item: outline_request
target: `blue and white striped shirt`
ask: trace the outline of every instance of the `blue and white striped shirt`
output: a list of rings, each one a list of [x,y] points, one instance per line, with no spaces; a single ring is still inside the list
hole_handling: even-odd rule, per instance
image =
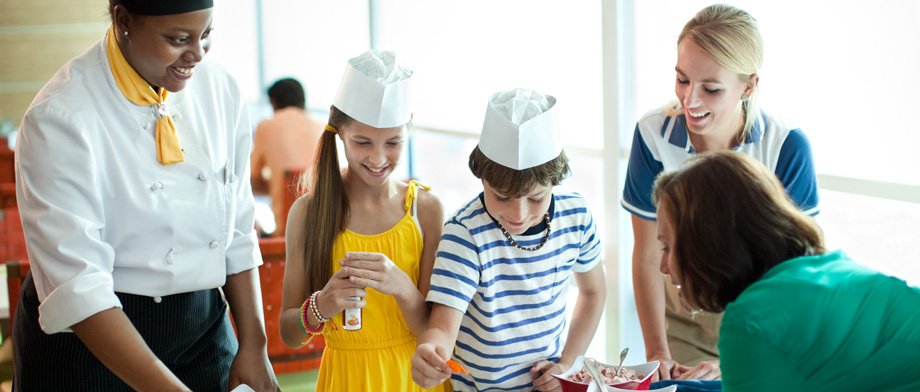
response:
[[[583,198],[575,193],[553,194],[551,235],[546,245],[535,251],[527,251],[516,248],[505,238],[498,225],[486,211],[479,196],[462,208],[445,224],[436,259],[427,300],[454,308],[464,313],[453,357],[470,371],[469,375],[454,374],[452,381],[455,391],[503,391],[532,390],[533,379],[529,371],[536,362],[543,360],[557,361],[563,347],[561,336],[566,324],[566,292],[573,273],[588,272],[599,264],[600,244],[593,218]],[[545,234],[541,232],[514,236],[519,245],[526,247],[539,244]]]

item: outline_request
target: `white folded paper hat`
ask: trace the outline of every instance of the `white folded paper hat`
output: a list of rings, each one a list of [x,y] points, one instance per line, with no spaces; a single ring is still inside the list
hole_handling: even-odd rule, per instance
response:
[[[367,52],[349,60],[333,103],[337,108],[352,118],[364,124],[378,128],[385,128],[401,126],[409,122],[411,118],[411,112],[408,103],[408,81],[412,75],[412,71],[396,63],[396,54],[391,51],[368,50]]]
[[[557,158],[562,151],[562,146],[558,133],[555,117],[555,97],[541,94],[532,90],[519,88],[510,91],[493,94],[488,104],[479,143],[479,149],[487,157],[495,162],[512,169],[521,170],[537,166]]]

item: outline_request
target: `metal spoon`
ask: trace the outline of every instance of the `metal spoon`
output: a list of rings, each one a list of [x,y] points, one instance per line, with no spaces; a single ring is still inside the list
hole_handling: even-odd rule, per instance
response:
[[[599,366],[596,360],[592,358],[585,358],[584,363],[585,367],[593,379],[597,387],[599,388],[598,391],[602,392],[606,391],[606,385],[605,385],[599,369]]]
[[[616,369],[615,374],[616,377],[620,377],[620,370],[627,355],[629,350],[628,346],[627,348],[624,348],[620,354],[619,363]]]

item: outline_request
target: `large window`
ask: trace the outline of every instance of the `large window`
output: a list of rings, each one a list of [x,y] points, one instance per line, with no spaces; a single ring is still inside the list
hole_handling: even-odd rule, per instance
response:
[[[608,359],[618,344],[628,344],[639,354],[642,346],[631,293],[630,268],[631,231],[626,213],[616,214],[634,121],[646,112],[673,100],[677,37],[684,23],[711,0],[606,0],[563,2],[552,0],[370,0],[301,1],[291,0],[228,0],[217,9],[214,56],[236,74],[255,109],[254,121],[269,114],[264,96],[265,87],[279,77],[293,76],[305,83],[310,108],[322,116],[332,101],[346,60],[372,46],[394,50],[414,69],[415,127],[411,151],[412,175],[434,187],[450,214],[482,189],[465,165],[478,136],[488,98],[493,92],[525,86],[558,97],[561,123],[574,174],[562,187],[586,195],[600,230],[612,234],[607,240],[608,289],[619,293],[593,344],[589,354]],[[910,38],[920,36],[920,25],[913,22],[920,13],[920,2],[887,2],[869,5],[855,0],[824,2],[738,0],[731,2],[758,18],[765,43],[765,61],[760,77],[762,107],[790,124],[800,125],[812,143],[821,187],[821,223],[830,248],[842,248],[863,263],[920,285],[920,249],[914,247],[920,223],[920,155],[912,151],[920,142],[912,96],[920,89],[920,49]],[[620,340],[605,355],[605,336]]]
[[[416,129],[413,142],[414,176],[433,187],[442,200],[449,215],[483,190],[481,184],[467,169],[468,154],[476,144],[488,100],[493,93],[520,87],[556,96],[559,121],[574,174],[559,188],[581,193],[587,200],[600,230],[607,229],[603,223],[605,188],[602,179],[600,159],[603,143],[603,122],[600,2],[564,2],[541,0],[476,0],[460,2],[440,0],[386,0],[379,3],[378,48],[395,50],[415,71],[413,89]],[[604,357],[605,337],[601,331],[592,343],[591,356]]]
[[[920,226],[920,157],[915,151],[920,142],[920,131],[913,117],[917,111],[914,96],[920,88],[920,47],[907,38],[920,36],[920,26],[914,21],[920,13],[920,2],[884,2],[867,6],[865,2],[850,0],[832,3],[784,0],[770,1],[738,0],[731,3],[753,14],[759,23],[765,46],[765,57],[760,79],[762,107],[789,124],[801,127],[811,141],[819,178],[822,212],[818,217],[830,248],[844,248],[861,262],[917,284],[920,280],[920,268],[915,261],[920,259],[920,249],[914,246]],[[635,27],[637,106],[636,116],[674,99],[674,85],[677,37],[684,24],[698,11],[712,2],[703,0],[644,0],[635,2]],[[869,194],[882,197],[866,197],[859,194]]]

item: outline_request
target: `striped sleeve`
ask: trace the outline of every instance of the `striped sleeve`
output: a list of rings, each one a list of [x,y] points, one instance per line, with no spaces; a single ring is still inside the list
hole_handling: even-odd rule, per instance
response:
[[[577,273],[591,271],[598,263],[600,259],[600,255],[601,247],[593,217],[590,211],[586,206],[584,216],[585,225],[582,234],[582,238],[579,256],[575,265],[572,270]]]
[[[438,249],[431,277],[431,286],[427,296],[427,301],[445,305],[465,313],[472,299],[478,288],[481,273],[478,249],[469,230],[456,219],[452,219],[445,224]]]

